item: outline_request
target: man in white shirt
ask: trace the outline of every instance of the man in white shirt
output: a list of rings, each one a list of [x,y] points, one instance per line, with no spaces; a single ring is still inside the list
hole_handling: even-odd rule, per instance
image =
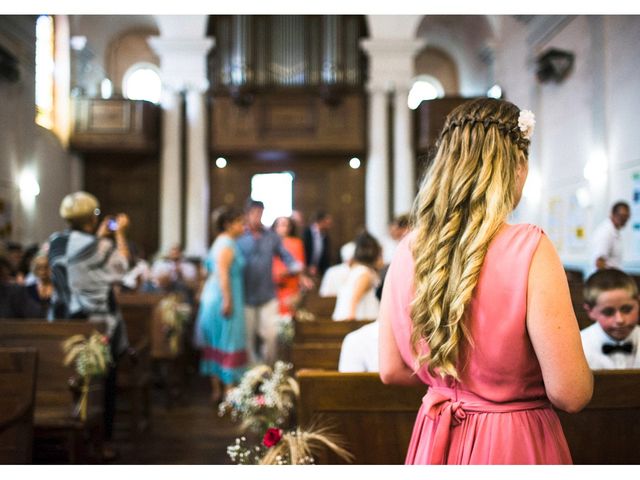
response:
[[[609,217],[597,227],[594,233],[592,245],[592,261],[590,267],[599,270],[607,268],[613,268],[622,269],[622,264],[623,253],[622,240],[620,230],[625,226],[630,216],[630,207],[626,202],[620,201],[614,204]]]
[[[355,242],[351,241],[341,247],[340,253],[342,262],[327,269],[322,279],[318,292],[320,297],[336,297],[340,289],[345,282],[349,274],[350,266],[355,250]]]
[[[191,291],[195,291],[198,286],[198,268],[192,263],[183,259],[182,250],[180,244],[175,244],[169,250],[165,256],[155,261],[151,268],[151,278],[155,287],[170,290],[185,288]]]
[[[378,351],[379,327],[378,321],[374,321],[346,335],[342,344],[338,369],[341,372],[379,372]]]

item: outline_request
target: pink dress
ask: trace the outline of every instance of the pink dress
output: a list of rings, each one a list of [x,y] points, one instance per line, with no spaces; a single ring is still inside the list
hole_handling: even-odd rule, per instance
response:
[[[475,346],[462,348],[458,370],[461,381],[430,375],[425,367],[416,372],[420,379],[429,386],[418,412],[405,463],[410,464],[571,464],[572,460],[559,420],[546,395],[541,370],[526,329],[526,305],[528,276],[531,260],[543,232],[537,226],[523,224],[509,226],[497,235],[488,250],[470,308],[469,327]],[[401,242],[388,272],[380,311],[391,319],[396,342],[404,362],[413,370],[415,358],[410,345],[411,323],[409,313],[413,292],[414,263],[410,245],[416,234],[410,234]]]

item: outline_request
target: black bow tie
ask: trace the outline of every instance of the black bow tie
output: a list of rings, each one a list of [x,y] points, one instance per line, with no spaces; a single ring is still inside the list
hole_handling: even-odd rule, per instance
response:
[[[632,353],[633,347],[632,342],[629,342],[621,344],[602,344],[602,352],[605,354],[610,354],[617,351],[628,354]]]

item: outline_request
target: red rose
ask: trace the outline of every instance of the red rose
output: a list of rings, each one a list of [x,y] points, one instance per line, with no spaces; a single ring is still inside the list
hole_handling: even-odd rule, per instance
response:
[[[280,440],[282,436],[282,431],[277,428],[268,428],[264,436],[262,441],[263,445],[269,448],[277,444]]]

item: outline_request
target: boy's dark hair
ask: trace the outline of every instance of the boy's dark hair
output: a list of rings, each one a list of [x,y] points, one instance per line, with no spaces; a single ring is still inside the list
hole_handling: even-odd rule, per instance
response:
[[[353,260],[358,263],[373,267],[376,261],[381,254],[382,250],[378,240],[366,231],[361,233],[356,237],[355,242],[356,245]]]
[[[622,271],[617,269],[605,269],[597,271],[586,280],[583,292],[584,300],[587,305],[592,308],[596,305],[598,297],[602,292],[618,289],[626,290],[632,298],[638,298],[638,286],[634,279]]]

